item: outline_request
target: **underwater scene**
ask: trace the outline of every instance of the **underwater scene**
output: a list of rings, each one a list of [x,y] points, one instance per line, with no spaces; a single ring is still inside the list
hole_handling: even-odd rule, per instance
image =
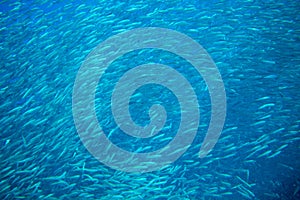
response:
[[[212,200],[216,199],[253,200],[300,200],[300,4],[298,0],[213,0],[209,1],[193,0],[113,0],[91,1],[27,0],[19,1],[5,0],[0,2],[0,194],[0,200],[23,199],[45,199],[149,200]]]

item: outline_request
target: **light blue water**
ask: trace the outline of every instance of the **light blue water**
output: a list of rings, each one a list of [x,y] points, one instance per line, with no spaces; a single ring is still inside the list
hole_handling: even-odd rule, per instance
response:
[[[191,1],[89,1],[85,2],[73,1],[69,3],[57,1],[42,1],[1,2],[0,25],[0,135],[0,199],[300,199],[299,127],[300,45],[300,5],[298,1],[241,1],[209,1],[205,2]],[[139,65],[149,63],[161,63],[172,67],[182,74],[192,85],[200,105],[200,124],[197,135],[190,148],[174,163],[162,170],[140,174],[134,174],[116,171],[101,163],[86,150],[77,133],[72,114],[72,92],[76,74],[87,55],[100,43],[115,34],[141,27],[158,27],[172,29],[187,35],[202,45],[211,56],[219,70],[224,83],[227,99],[227,115],[223,131],[218,142],[210,154],[202,159],[198,158],[199,149],[209,125],[211,104],[209,95],[204,81],[187,61],[176,55],[160,50],[149,49],[127,53],[113,62],[99,82],[96,93],[96,110],[97,118],[105,133],[114,144],[128,151],[141,152],[150,152],[161,148],[169,143],[175,135],[180,123],[180,104],[170,90],[158,85],[146,85],[138,89],[135,94],[142,93],[131,98],[130,115],[137,124],[144,126],[150,122],[148,111],[152,105],[158,103],[164,106],[169,116],[161,133],[163,138],[136,139],[117,129],[113,134],[109,135],[110,131],[118,126],[112,116],[110,100],[113,88],[120,77],[127,71]]]

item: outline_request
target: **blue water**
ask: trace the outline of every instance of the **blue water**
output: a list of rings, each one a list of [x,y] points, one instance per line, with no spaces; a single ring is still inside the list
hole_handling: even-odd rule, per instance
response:
[[[83,3],[79,1],[62,2],[58,1],[41,1],[4,1],[0,3],[0,170],[0,199],[300,199],[300,161],[299,157],[300,139],[299,129],[300,121],[299,106],[300,68],[300,4],[297,0],[261,1],[177,1],[87,1]],[[200,159],[198,153],[208,128],[211,114],[211,100],[204,80],[195,70],[192,65],[181,57],[162,50],[149,49],[130,52],[124,55],[111,64],[99,81],[95,97],[96,112],[97,118],[104,132],[115,145],[128,151],[139,153],[154,151],[167,145],[175,136],[180,124],[180,106],[174,94],[167,88],[154,84],[145,85],[135,92],[136,96],[131,98],[129,110],[133,121],[143,127],[151,122],[147,112],[154,103],[163,105],[167,113],[167,120],[159,138],[133,138],[119,129],[111,113],[111,95],[115,84],[125,72],[139,65],[150,63],[158,63],[170,66],[175,69],[190,82],[199,102],[200,118],[197,134],[190,148],[176,161],[163,169],[146,173],[128,173],[113,169],[100,162],[90,154],[82,143],[75,127],[72,110],[72,98],[74,82],[79,69],[90,52],[99,44],[113,35],[137,28],[156,27],[171,29],[187,35],[203,46],[214,61],[222,77],[226,93],[227,108],[225,124],[219,140],[207,157]],[[112,129],[116,129],[115,133],[109,134]]]

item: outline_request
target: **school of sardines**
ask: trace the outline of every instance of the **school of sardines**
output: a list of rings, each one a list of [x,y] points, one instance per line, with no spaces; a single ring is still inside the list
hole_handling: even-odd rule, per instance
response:
[[[300,132],[300,95],[298,89],[300,85],[300,50],[299,46],[300,22],[299,14],[300,6],[296,1],[255,1],[249,0],[227,1],[143,1],[139,0],[121,1],[93,1],[83,3],[79,1],[7,1],[0,2],[0,174],[0,200],[17,199],[175,199],[300,199]],[[160,170],[141,174],[121,172],[110,168],[101,163],[88,152],[80,140],[74,124],[72,112],[72,92],[76,74],[87,55],[100,43],[111,36],[129,30],[143,27],[160,27],[175,30],[185,34],[201,44],[212,57],[222,76],[226,91],[227,101],[227,117],[220,139],[209,155],[202,159],[198,158],[198,153],[207,129],[210,117],[210,104],[208,92],[202,79],[191,77],[191,85],[198,89],[201,116],[199,129],[195,141],[182,157],[175,162]],[[127,63],[132,63],[136,59],[146,61],[173,60],[179,65],[190,67],[187,63],[168,54],[155,53],[152,58],[141,53],[133,55]],[[119,142],[126,146],[135,147],[137,152],[151,149],[152,143],[139,148],[139,143],[133,143],[119,138]],[[165,143],[173,138],[158,134],[153,140]],[[101,116],[101,124],[109,124],[113,118]],[[110,70],[110,77],[119,76],[120,70]],[[116,68],[126,66],[126,59],[121,64],[115,63]],[[173,119],[168,119],[171,128]],[[98,85],[113,84],[104,82]],[[169,131],[176,132],[173,127]]]

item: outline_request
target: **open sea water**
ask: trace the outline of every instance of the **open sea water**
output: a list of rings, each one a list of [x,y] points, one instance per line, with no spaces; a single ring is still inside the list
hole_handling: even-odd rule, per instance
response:
[[[209,199],[258,199],[262,200],[283,199],[300,199],[300,63],[300,2],[296,0],[226,0],[218,1],[174,0],[82,1],[51,1],[45,0],[11,1],[7,0],[0,3],[0,200],[21,199],[123,199],[129,200],[156,199],[162,200]],[[97,85],[95,96],[95,110],[97,119],[105,135],[115,145],[129,152],[144,153],[155,151],[169,144],[175,136],[181,121],[180,102],[170,89],[158,84],[147,84],[140,87],[131,95],[128,111],[133,121],[140,126],[147,126],[151,121],[148,112],[152,105],[159,104],[165,108],[167,116],[164,126],[156,136],[145,138],[136,138],[129,136],[120,129],[112,113],[111,98],[115,85],[125,73],[137,66],[149,63],[169,65],[189,81],[197,97],[200,113],[197,135],[188,149],[175,161],[160,169],[143,173],[133,173],[114,169],[98,161],[85,147],[75,126],[72,109],[73,88],[78,71],[91,51],[108,38],[127,31],[147,27],[157,27],[173,30],[186,35],[202,45],[217,66],[223,81],[226,94],[226,117],[223,129],[218,141],[207,157],[199,158],[198,153],[210,123],[212,102],[206,83],[189,62],[175,54],[161,49],[147,48],[128,52],[111,63]]]

